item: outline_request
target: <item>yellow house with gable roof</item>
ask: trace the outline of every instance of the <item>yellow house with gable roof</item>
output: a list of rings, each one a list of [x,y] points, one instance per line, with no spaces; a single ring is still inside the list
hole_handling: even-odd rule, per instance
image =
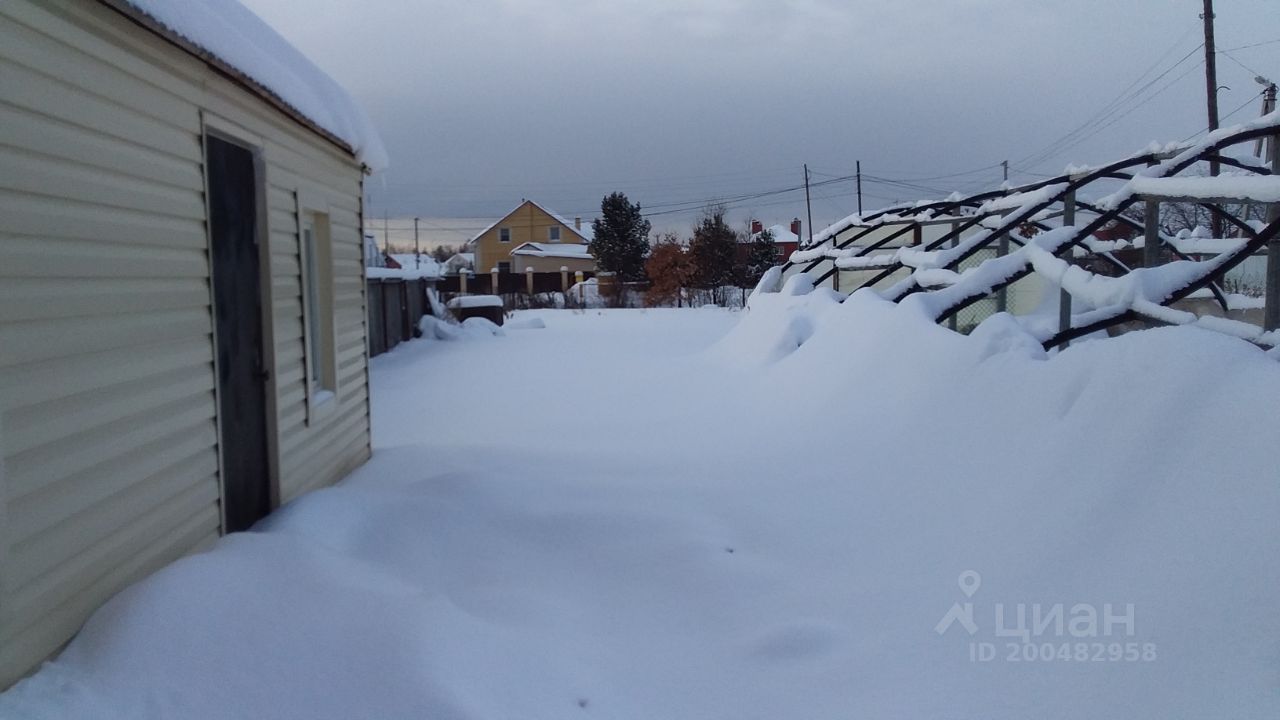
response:
[[[565,245],[570,250],[578,250],[572,256],[572,261],[562,262],[551,269],[556,270],[565,265],[572,270],[594,270],[594,262],[585,248],[592,236],[590,225],[583,227],[581,218],[575,218],[572,222],[531,200],[523,200],[521,204],[501,219],[487,227],[466,243],[465,249],[474,255],[474,272],[487,273],[496,268],[501,271],[524,272],[526,265],[537,265],[512,256],[512,251],[523,247],[527,251],[532,243],[544,249],[549,245]]]

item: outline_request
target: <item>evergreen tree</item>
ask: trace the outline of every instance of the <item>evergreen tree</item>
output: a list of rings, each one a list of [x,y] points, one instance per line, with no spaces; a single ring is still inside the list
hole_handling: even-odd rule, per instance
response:
[[[648,237],[651,226],[650,222],[642,216],[640,204],[632,204],[624,193],[615,192],[603,198],[601,205],[601,216],[593,221],[593,239],[589,245],[590,251],[595,258],[600,271],[616,273],[620,281],[635,281],[644,279],[644,262],[649,250]]]
[[[778,251],[773,232],[767,228],[753,237],[748,249],[746,271],[746,276],[747,285],[753,286],[757,283],[764,272],[778,263]]]
[[[721,206],[714,206],[707,209],[702,217],[695,226],[689,249],[695,268],[694,283],[700,287],[713,290],[733,283],[737,235],[725,220],[725,208]]]

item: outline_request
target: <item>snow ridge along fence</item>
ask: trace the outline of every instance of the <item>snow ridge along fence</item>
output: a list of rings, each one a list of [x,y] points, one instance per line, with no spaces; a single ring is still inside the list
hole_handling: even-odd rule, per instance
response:
[[[758,292],[777,292],[787,277],[806,272],[814,282],[848,294],[867,287],[894,302],[914,304],[935,320],[965,332],[993,312],[1008,311],[1049,350],[1098,331],[1115,332],[1124,325],[1193,325],[1238,337],[1267,349],[1280,343],[1280,111],[1242,125],[1216,131],[1197,142],[1165,144],[1099,167],[1070,167],[1063,175],[1020,186],[898,205],[846,219],[826,229],[789,258],[771,283],[763,283]],[[1161,225],[1162,211],[1176,205],[1205,214],[1216,232],[1202,226],[1173,233]],[[1256,297],[1227,292],[1229,272],[1253,265]],[[1218,162],[1225,170],[1215,177],[1195,174],[1203,163]],[[1248,155],[1256,141],[1267,141],[1266,162]],[[1030,285],[1044,292],[1024,292]]]

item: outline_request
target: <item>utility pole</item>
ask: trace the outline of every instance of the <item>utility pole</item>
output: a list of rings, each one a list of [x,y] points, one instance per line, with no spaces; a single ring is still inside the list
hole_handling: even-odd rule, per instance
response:
[[[1218,129],[1219,123],[1217,95],[1216,60],[1216,54],[1214,32],[1214,23],[1213,0],[1203,0],[1203,12],[1201,16],[1204,28],[1204,49],[1205,53],[1208,127],[1210,132]],[[1217,163],[1213,163],[1213,175],[1217,175]]]
[[[1009,162],[1005,159],[1001,164],[1003,172],[1003,181],[1007,183],[1009,178]]]
[[[419,269],[421,264],[421,253],[419,239],[419,218],[415,216],[414,221],[415,260],[415,269]]]
[[[804,175],[807,215],[808,221],[809,243],[811,246],[813,242],[813,232],[809,182],[809,172],[807,168],[807,162],[804,165]]]
[[[860,160],[856,162],[856,178],[857,200],[858,213],[861,217],[863,211],[862,198],[862,192],[861,171]]]
[[[1218,129],[1219,125],[1218,105],[1217,100],[1216,53],[1214,33],[1214,21],[1213,0],[1203,0],[1203,12],[1201,16],[1204,27],[1204,42],[1206,77],[1208,128],[1210,133]],[[1222,237],[1222,222],[1216,215],[1212,219],[1212,237]],[[1220,171],[1219,163],[1215,161],[1210,161],[1210,176],[1218,176]]]

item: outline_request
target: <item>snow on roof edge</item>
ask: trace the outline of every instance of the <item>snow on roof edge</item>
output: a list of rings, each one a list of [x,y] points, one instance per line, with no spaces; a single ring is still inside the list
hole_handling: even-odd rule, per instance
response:
[[[594,260],[588,249],[588,245],[584,243],[550,243],[526,242],[510,250],[510,255],[526,255],[536,257],[556,257],[574,259],[587,259]]]
[[[162,0],[103,0],[107,5],[131,14],[138,14],[243,75],[268,99],[278,102],[348,145],[357,160],[373,171],[385,170],[389,164],[389,157],[380,137],[365,112],[340,85],[263,20],[236,0],[185,0],[179,3]]]

